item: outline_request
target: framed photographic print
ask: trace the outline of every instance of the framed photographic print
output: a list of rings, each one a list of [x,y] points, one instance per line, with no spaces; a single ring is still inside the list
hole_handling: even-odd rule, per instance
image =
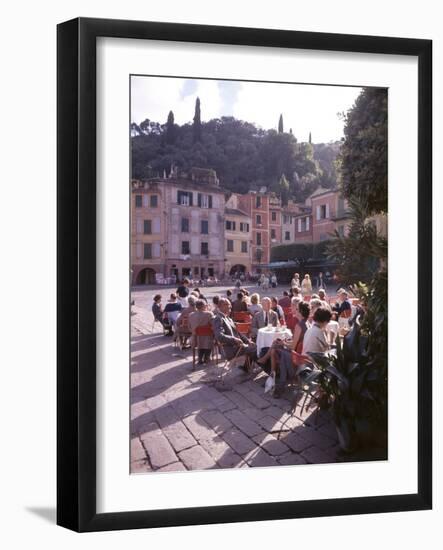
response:
[[[432,304],[431,291],[432,42],[428,40],[81,18],[58,25],[58,524],[77,531],[90,531],[430,509],[432,504],[431,381]]]

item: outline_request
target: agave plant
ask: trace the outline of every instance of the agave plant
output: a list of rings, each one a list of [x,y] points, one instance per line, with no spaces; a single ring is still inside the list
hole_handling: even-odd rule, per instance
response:
[[[380,396],[380,384],[383,384],[383,370],[375,366],[368,353],[368,338],[361,333],[361,322],[357,319],[351,331],[345,337],[342,345],[339,337],[337,337],[335,350],[327,353],[309,353],[313,365],[306,365],[300,375],[302,382],[302,389],[305,394],[305,404],[308,397],[310,401],[308,407],[326,408],[330,410],[336,427],[340,446],[345,451],[349,452],[354,450],[380,423],[382,417],[381,412],[385,405]]]

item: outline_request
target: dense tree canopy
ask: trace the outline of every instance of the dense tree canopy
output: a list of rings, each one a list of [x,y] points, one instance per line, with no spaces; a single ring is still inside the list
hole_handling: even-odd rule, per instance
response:
[[[345,137],[341,151],[341,161],[342,187],[346,198],[356,197],[363,203],[367,205],[369,213],[387,212],[387,90],[378,88],[365,88],[357,99],[354,106],[345,117]]]
[[[341,142],[322,144],[299,143],[293,133],[265,130],[250,123],[231,117],[224,117],[201,122],[200,101],[196,101],[194,121],[180,126],[174,123],[174,116],[171,110],[165,125],[146,119],[142,124],[131,124],[132,148],[132,177],[142,179],[162,175],[165,169],[168,174],[172,164],[186,170],[193,166],[216,169],[222,188],[242,193],[265,186],[283,196],[284,202],[291,198],[301,202],[320,185],[329,188],[336,187],[336,174],[335,163]]]

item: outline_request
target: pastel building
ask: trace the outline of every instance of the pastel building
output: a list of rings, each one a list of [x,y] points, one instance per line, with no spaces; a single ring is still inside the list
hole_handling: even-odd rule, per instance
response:
[[[250,191],[249,193],[239,196],[239,203],[240,209],[248,214],[251,218],[251,259],[253,272],[260,271],[262,264],[268,264],[270,260],[270,242],[269,219],[269,195],[265,192],[260,192]]]
[[[131,252],[132,278],[133,284],[156,284],[156,273],[163,273],[165,265],[165,254],[164,243],[166,239],[166,225],[164,199],[164,187],[157,181],[142,182],[133,180],[131,198]]]
[[[269,198],[269,227],[270,243],[271,247],[275,245],[281,244],[282,240],[282,210],[281,201],[275,194],[271,194]]]
[[[341,197],[340,192],[336,189],[325,189],[320,187],[309,197],[311,205],[312,217],[312,238],[314,243],[320,242],[331,238],[336,230],[343,236],[347,235],[350,218],[346,200]]]
[[[224,271],[225,258],[224,251],[224,219],[225,199],[224,192],[220,189],[215,170],[193,169],[188,173],[179,173],[175,170],[166,178],[153,178],[145,182],[132,182],[132,237],[131,260],[134,284],[149,284],[174,275],[178,278],[187,276],[197,279],[212,276],[220,276]],[[152,203],[148,196],[158,194],[158,199]],[[148,195],[146,200],[142,195]],[[143,230],[141,234],[137,230]]]
[[[250,215],[240,209],[240,194],[232,193],[226,202],[225,209],[225,271],[230,274],[251,272],[252,266],[251,256],[252,252],[251,242],[252,236],[252,221]]]
[[[282,222],[281,225],[281,244],[290,244],[295,242],[295,231],[296,225],[295,220],[297,215],[300,211],[300,207],[295,203],[293,201],[289,201],[287,205],[282,206],[281,217]]]

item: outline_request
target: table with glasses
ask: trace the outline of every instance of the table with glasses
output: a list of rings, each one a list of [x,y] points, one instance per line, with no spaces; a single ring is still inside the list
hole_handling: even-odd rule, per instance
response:
[[[273,342],[278,338],[284,340],[292,338],[292,332],[286,327],[264,327],[258,330],[256,343],[257,345],[257,355],[260,356],[261,349],[271,347]]]

